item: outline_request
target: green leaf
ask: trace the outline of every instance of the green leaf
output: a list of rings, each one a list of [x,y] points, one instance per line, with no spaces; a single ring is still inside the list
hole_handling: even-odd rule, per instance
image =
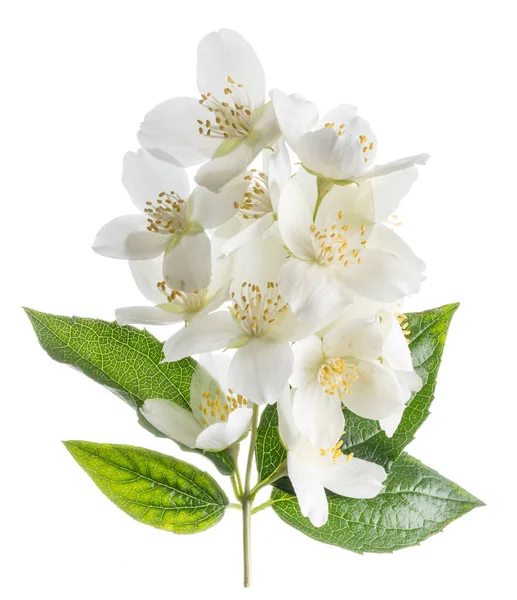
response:
[[[278,415],[276,405],[267,405],[262,414],[259,425],[257,435],[256,446],[255,444],[257,470],[261,481],[271,476],[287,458],[287,452],[280,440],[278,429]]]
[[[136,410],[140,424],[156,435],[164,436],[145,420],[139,410],[145,400],[153,398],[165,398],[189,410],[190,384],[196,362],[190,358],[171,363],[161,363],[163,344],[148,332],[129,326],[120,326],[116,323],[87,318],[57,316],[26,308],[26,312],[32,324],[41,345],[54,360],[72,366],[113,392]],[[225,452],[213,453],[199,451],[215,464],[222,474],[228,475],[233,473],[233,462]]]
[[[393,436],[389,438],[380,427],[378,422],[364,419],[345,410],[346,424],[342,450],[348,453],[353,452],[354,456],[375,462],[389,469],[392,463],[414,438],[416,432],[424,422],[430,413],[430,406],[434,398],[438,372],[450,323],[453,316],[459,305],[457,302],[419,313],[408,313],[404,325],[410,333],[408,339],[414,368],[422,380],[423,386],[421,390],[413,395],[405,410],[401,421]]]
[[[189,534],[201,532],[211,527],[220,521],[228,504],[228,499],[224,492],[210,475],[187,463],[169,456],[143,448],[121,445],[101,444],[83,441],[66,441],[65,445],[77,462],[92,479],[99,489],[119,508],[139,522],[179,534]]]
[[[328,494],[329,518],[326,524],[320,528],[314,527],[308,519],[302,516],[296,497],[278,489],[272,489],[273,508],[282,520],[315,540],[359,553],[369,552],[386,553],[418,544],[430,536],[440,531],[448,524],[483,503],[460,487],[404,452],[393,465],[383,492],[374,498],[366,500],[345,498],[337,495]]]

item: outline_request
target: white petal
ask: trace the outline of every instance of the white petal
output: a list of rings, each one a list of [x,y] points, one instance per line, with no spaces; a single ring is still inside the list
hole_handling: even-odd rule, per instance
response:
[[[393,369],[404,371],[412,371],[413,367],[411,355],[407,341],[402,329],[398,321],[392,314],[391,316],[384,316],[383,321],[389,320],[389,331],[385,339],[382,354],[383,359],[386,360]]]
[[[253,412],[250,408],[241,407],[235,410],[229,414],[227,422],[222,422],[211,425],[201,432],[196,441],[196,447],[206,450],[219,451],[231,445],[240,440],[245,436],[249,429]]]
[[[213,32],[205,36],[198,45],[197,68],[197,83],[200,93],[205,94],[210,93],[220,100],[224,98],[224,89],[228,87],[228,77],[232,78],[236,83],[243,85],[242,91],[244,99],[249,98],[250,105],[256,107],[264,104],[265,94],[265,76],[260,62],[255,52],[249,43],[236,32],[229,29],[222,29],[217,32]]]
[[[274,221],[273,213],[267,213],[259,219],[252,222],[251,225],[247,226],[234,236],[227,241],[223,246],[222,251],[227,255],[250,243],[261,239],[265,232],[273,225]]]
[[[163,350],[165,355],[164,362],[173,362],[194,354],[198,354],[222,349],[233,346],[242,342],[243,338],[240,328],[236,326],[232,317],[227,311],[219,311],[194,320],[186,327],[181,329],[165,342]]]
[[[421,283],[424,279],[423,273],[425,265],[402,240],[399,236],[385,226],[377,224],[374,229],[368,241],[368,246],[361,252],[362,264],[345,273],[347,284],[360,295],[370,299],[382,302],[394,302],[419,291]]]
[[[373,498],[382,490],[383,484],[387,476],[385,470],[377,464],[360,459],[352,458],[347,461],[347,457],[343,454],[332,464],[318,471],[318,474],[323,485],[329,490],[342,496],[353,498]]]
[[[284,186],[291,178],[291,165],[288,152],[284,141],[281,139],[277,145],[278,149],[272,153],[267,149],[262,151],[268,155],[267,165],[264,169],[268,176],[268,185],[270,198],[275,212],[278,210],[278,206],[280,194]]]
[[[289,381],[290,385],[296,388],[304,385],[316,379],[320,367],[324,360],[322,348],[322,341],[317,335],[311,335],[305,339],[293,344],[293,351],[294,357],[293,372]]]
[[[392,215],[411,188],[418,176],[418,169],[414,167],[377,177],[370,180],[373,187],[373,193],[376,217],[376,221],[382,221]]]
[[[381,427],[385,433],[388,437],[392,437],[399,425],[403,415],[405,411],[401,410],[400,412],[396,413],[382,419],[379,419],[379,423]]]
[[[143,212],[146,207],[146,203],[151,202],[155,203],[160,193],[174,191],[182,199],[186,199],[189,194],[189,183],[185,169],[165,160],[160,160],[145,150],[140,149],[135,153],[130,151],[124,156],[122,182],[136,207]]]
[[[294,420],[293,409],[294,390],[290,389],[287,386],[286,388],[279,398],[277,405],[278,414],[279,434],[285,446],[289,449],[294,450],[299,436],[299,433]]]
[[[332,227],[332,225],[348,225],[349,230],[360,229],[362,224],[367,228],[375,222],[374,200],[372,186],[368,180],[359,184],[353,184],[342,186],[336,185],[324,198],[319,208],[315,223],[318,229],[322,230],[326,227]],[[350,244],[350,232],[346,236]]]
[[[231,364],[229,374],[229,383],[230,387],[243,395],[252,402],[259,405],[276,402],[284,390],[292,371],[293,357],[291,345],[287,342],[258,338],[253,338],[245,345],[237,349]]]
[[[381,356],[383,349],[383,340],[380,328],[380,323],[378,318],[368,318],[363,319],[349,320],[329,331],[323,339],[323,351],[326,357],[355,357],[367,360],[376,360]]]
[[[280,196],[278,210],[278,216],[280,232],[285,243],[291,252],[297,257],[301,259],[309,260],[315,258],[315,253],[312,242],[312,235],[310,230],[312,223],[312,214],[306,202],[306,199],[296,177],[285,185]]]
[[[370,178],[382,176],[402,170],[410,168],[416,165],[425,165],[430,156],[426,153],[402,158],[383,165],[378,165],[369,170],[365,176]]]
[[[201,414],[200,404],[204,399],[203,394],[208,392],[214,398],[221,394],[217,390],[223,390],[225,394],[228,387],[227,375],[231,359],[226,353],[210,353],[200,355],[191,380],[190,391],[190,405],[193,412],[200,421],[205,415]]]
[[[193,191],[188,201],[189,220],[193,223],[201,225],[204,229],[212,229],[225,222],[233,216],[237,210],[234,205],[235,199],[235,194],[216,194],[203,187],[197,186]]]
[[[231,151],[217,157],[213,158],[200,167],[194,179],[198,185],[203,186],[215,193],[218,192],[233,179],[242,174],[261,151],[262,147],[250,145],[245,139],[237,142],[233,143]]]
[[[195,447],[197,437],[201,431],[202,427],[195,418],[193,413],[169,400],[161,399],[148,399],[144,403],[141,409],[143,416],[156,428],[171,439],[187,446],[191,448]]]
[[[205,231],[191,235],[183,235],[179,236],[178,242],[166,252],[163,261],[163,277],[169,288],[189,292],[206,288],[210,282],[211,268],[211,250],[210,241]]]
[[[153,258],[164,252],[171,240],[171,236],[149,231],[147,229],[148,224],[146,216],[139,214],[137,215],[127,215],[115,218],[102,227],[97,234],[93,246],[93,250],[101,255],[113,258],[131,260],[140,260]]]
[[[148,300],[154,304],[158,304],[164,301],[164,294],[157,288],[157,283],[163,280],[162,269],[163,258],[161,255],[153,259],[134,261],[129,261],[129,265],[132,275],[139,290]]]
[[[198,120],[206,121],[211,113],[194,98],[179,97],[168,100],[158,105],[146,115],[138,133],[138,139],[141,146],[152,151],[156,156],[176,159],[183,166],[189,166],[198,164],[212,155],[221,141],[200,134]]]
[[[263,239],[259,239],[249,243],[233,254],[233,276],[232,289],[240,296],[241,286],[242,282],[249,282],[259,286],[266,290],[268,282],[274,282],[278,281],[279,272],[286,260],[286,252],[278,238],[266,237]]]
[[[117,322],[120,325],[136,324],[149,325],[166,325],[183,321],[185,317],[184,313],[173,312],[169,312],[158,307],[154,306],[130,306],[116,309],[115,313]]]
[[[310,519],[312,523],[315,527],[320,527],[325,524],[328,519],[328,505],[324,487],[319,480],[311,468],[303,464],[293,453],[289,452],[288,457],[288,473],[299,503],[302,514]]]
[[[297,144],[302,135],[311,130],[317,121],[318,117],[318,110],[315,104],[304,99],[302,95],[296,94],[289,96],[277,89],[270,90],[270,94],[278,122],[283,135],[290,146],[296,151]]]
[[[346,407],[359,416],[370,419],[382,419],[403,410],[405,400],[404,395],[393,370],[379,363],[359,360],[355,361],[358,377],[351,385],[351,394],[344,397],[343,402]]]
[[[328,449],[333,447],[343,433],[345,421],[340,400],[337,398],[325,393],[323,388],[317,380],[296,389],[293,408],[295,423],[302,435],[316,448]]]
[[[317,263],[300,261],[291,257],[282,268],[279,278],[280,291],[289,302],[293,311],[301,321],[307,322],[314,321],[327,323],[334,319],[344,307],[353,300],[350,292],[343,282],[340,276],[340,272],[345,270],[331,267],[321,266]]]

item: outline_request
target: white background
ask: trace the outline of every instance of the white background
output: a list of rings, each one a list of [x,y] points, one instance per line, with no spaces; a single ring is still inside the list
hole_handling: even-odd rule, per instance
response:
[[[0,41],[3,64],[1,82],[2,320],[0,347],[2,353],[1,488],[2,597],[7,599],[186,598],[286,597],[292,594],[354,598],[510,598],[514,594],[515,500],[515,234],[516,198],[514,178],[517,100],[514,89],[516,48],[512,2],[330,1],[191,2],[159,1],[12,1],[3,3]],[[312,541],[280,521],[270,510],[253,519],[254,588],[241,591],[240,515],[231,511],[217,527],[196,536],[174,536],[137,523],[118,510],[96,488],[59,443],[66,438],[141,445],[180,455],[172,444],[153,438],[138,426],[130,409],[113,395],[71,369],[51,361],[40,348],[20,305],[56,313],[112,319],[115,307],[142,302],[125,264],[96,256],[90,248],[96,230],[110,218],[133,210],[120,182],[121,156],[136,145],[135,134],[142,116],[159,101],[178,95],[195,95],[195,46],[202,35],[220,27],[235,28],[253,44],[263,63],[269,86],[302,93],[325,110],[340,102],[356,104],[375,129],[380,145],[379,162],[426,151],[433,155],[400,212],[404,225],[399,231],[428,264],[428,278],[419,296],[410,300],[408,309],[424,309],[459,300],[462,304],[451,327],[433,410],[411,447],[411,453],[487,502],[420,546],[389,555],[359,556]],[[191,455],[187,459],[214,473],[211,464]]]

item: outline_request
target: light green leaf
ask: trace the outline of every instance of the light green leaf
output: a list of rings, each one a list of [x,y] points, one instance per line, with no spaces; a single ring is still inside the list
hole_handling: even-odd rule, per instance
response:
[[[166,455],[146,449],[131,446],[104,444],[82,441],[66,441],[65,445],[79,465],[83,468],[102,492],[119,508],[139,522],[179,534],[189,534],[201,532],[211,527],[220,521],[228,504],[228,499],[224,492],[210,475],[187,463]]]
[[[440,531],[448,524],[483,503],[460,487],[404,452],[394,464],[387,480],[385,490],[375,498],[366,500],[347,498],[328,494],[329,518],[326,524],[320,528],[314,527],[308,519],[302,516],[296,497],[278,489],[272,489],[273,508],[282,520],[315,540],[359,553],[369,552],[386,553],[418,544],[430,536]]]
[[[165,398],[189,410],[190,384],[196,362],[189,358],[174,363],[162,363],[162,343],[146,331],[129,326],[120,326],[116,323],[87,318],[57,316],[26,308],[26,312],[32,324],[41,345],[54,360],[72,366],[113,392],[136,410],[140,424],[156,435],[163,435],[143,418],[139,410],[145,400],[153,398]],[[213,453],[201,452],[211,460],[224,475],[233,473],[233,463],[225,452]]]

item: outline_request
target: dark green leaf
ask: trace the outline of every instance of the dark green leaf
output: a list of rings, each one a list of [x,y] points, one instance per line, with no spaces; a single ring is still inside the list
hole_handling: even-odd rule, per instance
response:
[[[86,472],[103,493],[122,510],[140,522],[163,530],[184,534],[198,533],[211,527],[221,520],[229,500],[224,492],[210,475],[187,463],[166,455],[142,448],[120,445],[103,444],[81,441],[69,441],[64,443],[77,462]]]
[[[139,410],[146,399],[165,398],[189,410],[190,384],[196,362],[189,358],[174,363],[162,363],[162,343],[146,331],[129,326],[120,326],[116,323],[87,318],[57,316],[26,308],[26,312],[32,324],[41,345],[54,360],[72,366],[113,392],[136,410],[140,424],[156,435],[162,435],[144,419]],[[225,476],[233,472],[233,463],[225,452],[213,453],[203,452]]]
[[[278,489],[272,489],[273,510],[287,523],[313,539],[359,553],[369,552],[386,553],[418,544],[430,536],[440,531],[448,524],[483,503],[460,487],[404,452],[394,464],[387,480],[385,490],[375,498],[366,500],[352,499],[329,494],[329,520],[322,528],[315,528],[308,519],[302,516],[296,497]]]
[[[280,440],[278,429],[278,415],[276,405],[268,405],[263,411],[257,433],[256,447],[256,461],[258,473],[261,481],[272,475],[284,461],[287,457],[287,453]]]

